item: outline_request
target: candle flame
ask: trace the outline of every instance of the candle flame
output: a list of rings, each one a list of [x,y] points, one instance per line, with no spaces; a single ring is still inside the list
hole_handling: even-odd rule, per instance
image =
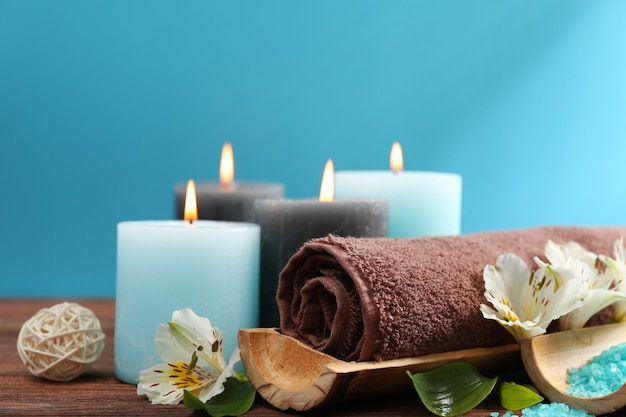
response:
[[[391,170],[395,173],[401,172],[403,169],[403,158],[401,146],[398,142],[394,142],[391,149],[390,158],[390,164]]]
[[[190,179],[187,184],[184,211],[184,220],[191,223],[196,220],[198,220],[198,215],[195,184],[194,181]]]
[[[223,145],[220,164],[220,180],[221,184],[228,185],[232,183],[234,179],[234,161],[232,145],[228,142]]]
[[[328,159],[325,165],[322,180],[321,186],[320,190],[319,201],[325,202],[334,201],[334,168],[333,164],[332,159]]]

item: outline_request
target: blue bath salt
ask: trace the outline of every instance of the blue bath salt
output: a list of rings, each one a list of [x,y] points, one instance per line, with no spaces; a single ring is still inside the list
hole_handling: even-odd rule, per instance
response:
[[[502,414],[502,416],[497,412],[492,412],[490,415],[490,417],[517,417],[517,415],[510,411],[505,412],[507,413]]]
[[[563,403],[553,403],[545,404],[541,403],[522,410],[522,416],[527,417],[594,417],[585,411],[572,408]]]
[[[521,410],[521,416],[526,417],[594,417],[583,410],[574,409],[563,403],[554,403],[541,403]],[[490,414],[491,417],[515,417],[519,416],[510,411],[508,411],[501,416],[496,412]]]
[[[569,368],[566,380],[569,385],[566,389],[566,392],[571,395],[581,397],[598,397],[607,395],[616,391],[626,382],[626,343],[622,343],[603,351],[584,365],[578,368]]]

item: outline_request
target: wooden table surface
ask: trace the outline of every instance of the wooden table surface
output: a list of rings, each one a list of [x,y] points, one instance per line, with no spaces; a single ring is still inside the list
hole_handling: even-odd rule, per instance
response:
[[[145,397],[136,395],[136,386],[124,383],[116,379],[113,369],[114,301],[89,299],[71,300],[24,300],[0,299],[0,415],[17,416],[137,416],[199,416],[208,414],[189,411],[182,405],[170,406],[149,404]],[[23,323],[40,309],[63,301],[74,301],[92,310],[99,318],[106,334],[106,347],[100,359],[82,376],[71,382],[54,382],[32,376],[19,358],[16,347],[17,336]],[[425,409],[415,392],[406,392],[383,397],[338,404],[322,409],[301,413],[293,411],[282,411],[274,408],[259,397],[246,416],[275,417],[300,415],[305,416],[352,416],[356,417],[377,416],[409,416],[416,417],[433,415]],[[493,411],[504,412],[492,396],[466,416],[489,417]]]

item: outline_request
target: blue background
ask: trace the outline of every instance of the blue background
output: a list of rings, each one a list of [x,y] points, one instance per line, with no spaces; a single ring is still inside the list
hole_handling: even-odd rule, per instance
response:
[[[333,157],[336,169],[387,169],[389,148],[394,140],[403,143],[406,169],[455,172],[464,176],[463,232],[527,227],[545,224],[624,224],[626,195],[622,181],[626,173],[626,1],[432,1],[115,1],[52,1],[0,0],[0,296],[113,296],[115,285],[116,223],[123,220],[172,218],[172,186],[191,177],[199,180],[216,179],[222,142],[233,142],[237,179],[284,182],[289,197],[316,196],[325,159]]]

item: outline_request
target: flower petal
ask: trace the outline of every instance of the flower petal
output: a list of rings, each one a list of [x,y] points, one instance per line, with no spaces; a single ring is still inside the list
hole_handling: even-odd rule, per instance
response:
[[[562,330],[570,330],[584,327],[584,326],[590,318],[601,310],[616,302],[621,301],[626,299],[626,294],[612,290],[592,289],[586,294],[581,307],[572,311],[559,319],[559,323]]]
[[[524,291],[524,287],[526,287],[531,276],[531,272],[525,262],[520,258],[513,254],[505,254],[498,257],[495,265],[490,265],[486,266],[483,274],[486,290],[496,294],[505,294],[510,303],[513,310],[518,309],[517,297]]]
[[[515,339],[519,341],[524,338],[528,338],[545,333],[545,329],[537,325],[537,321],[529,321],[509,320],[504,318],[495,310],[486,305],[481,304],[480,308],[484,318],[495,320],[503,326],[507,331],[513,335]]]
[[[232,353],[228,364],[217,378],[214,384],[201,392],[198,396],[199,399],[204,402],[205,402],[224,391],[224,383],[228,377],[230,377],[233,373],[233,369],[236,363],[240,361],[240,349],[236,348]]]
[[[549,240],[545,248],[545,254],[551,264],[555,267],[568,266],[572,261],[577,261],[585,263],[588,265],[593,267],[597,258],[596,254],[589,251],[576,242],[571,241],[564,245],[559,245],[550,240]]]
[[[208,318],[199,316],[191,309],[185,308],[183,309],[174,311],[172,315],[172,322],[179,324],[190,330],[193,334],[197,336],[199,340],[206,340],[212,343],[216,340],[216,337],[213,326]]]
[[[155,332],[155,345],[160,358],[164,361],[168,362],[189,361],[191,357],[193,350],[186,348],[178,342],[178,340],[173,336],[169,325],[163,324],[159,324]]]
[[[207,370],[201,367],[196,366],[190,370],[188,363],[183,362],[172,362],[159,364],[140,372],[139,382],[137,386],[137,394],[147,396],[151,403],[156,404],[178,404],[183,398],[184,390],[188,390],[193,393],[197,392],[201,392],[212,387],[219,380],[218,376]],[[219,385],[223,385],[220,381]]]
[[[221,373],[226,365],[223,353],[223,333],[220,329],[212,327],[208,319],[196,315],[190,308],[174,311],[169,325],[158,325],[155,335],[155,343],[160,357],[165,361],[188,361],[194,351],[198,356],[198,364],[212,369],[217,373]]]
[[[556,290],[547,289],[547,293],[541,298],[546,300],[542,305],[544,306],[543,310],[542,319],[538,325],[547,328],[552,321],[578,308],[582,307],[583,286],[581,281],[574,278],[577,277],[568,270],[546,269],[547,276],[554,275],[552,279],[562,282]]]

